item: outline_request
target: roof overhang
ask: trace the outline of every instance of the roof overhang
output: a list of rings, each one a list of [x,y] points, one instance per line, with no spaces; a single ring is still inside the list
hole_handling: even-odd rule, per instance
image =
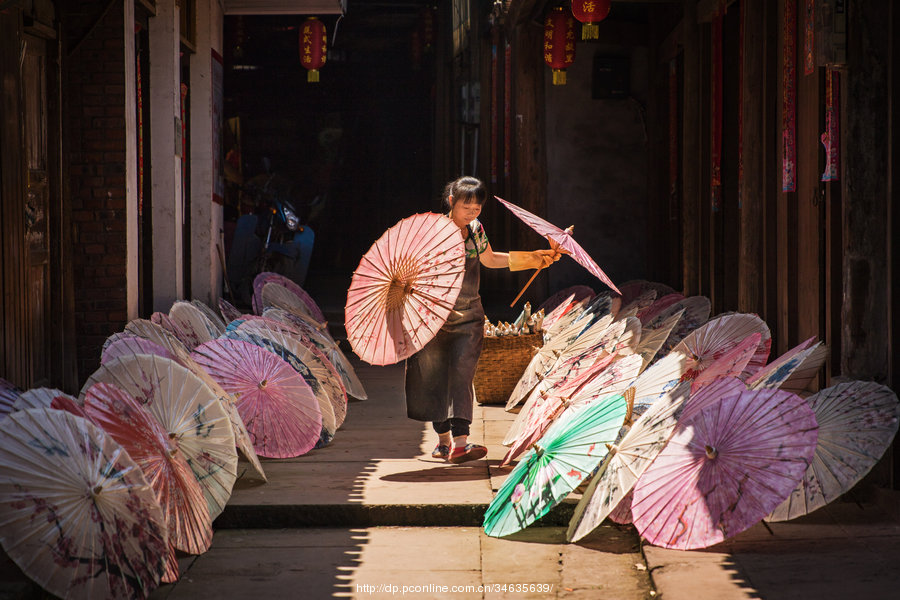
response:
[[[226,15],[285,15],[296,14],[305,15],[344,14],[346,0],[224,0],[224,11]]]

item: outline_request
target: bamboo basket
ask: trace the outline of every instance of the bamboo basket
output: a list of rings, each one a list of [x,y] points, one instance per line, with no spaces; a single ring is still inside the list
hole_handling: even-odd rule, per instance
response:
[[[543,343],[543,332],[514,336],[484,337],[482,352],[477,364],[474,378],[475,398],[481,404],[505,404],[529,362]]]

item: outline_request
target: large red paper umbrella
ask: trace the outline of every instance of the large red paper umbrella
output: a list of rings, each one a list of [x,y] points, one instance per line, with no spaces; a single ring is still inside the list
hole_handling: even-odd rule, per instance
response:
[[[279,458],[295,457],[304,454],[313,448],[321,434],[322,418],[318,403],[310,387],[298,373],[283,359],[254,344],[238,340],[220,339],[201,345],[195,353],[195,357],[222,386],[236,397],[239,410],[253,441],[257,454],[264,457]]]
[[[99,383],[86,390],[83,411],[91,421],[112,436],[129,454],[142,470],[166,516],[170,543],[178,550],[192,554],[199,554],[208,550],[212,541],[212,524],[202,490],[183,454],[168,436],[166,430],[133,397],[114,385]]]
[[[426,212],[403,219],[384,233],[363,256],[352,278],[345,309],[345,323],[348,339],[354,351],[361,359],[374,365],[394,364],[418,351],[435,336],[450,314],[460,291],[465,267],[465,254],[462,234],[459,227],[446,216]]]
[[[0,532],[0,540],[5,551],[27,576],[56,597],[89,600],[97,599],[146,598],[158,585],[165,568],[165,558],[168,551],[166,521],[152,489],[137,464],[112,437],[88,421],[60,410],[38,408],[15,412],[0,422]]]
[[[516,205],[494,196],[499,201],[540,235],[547,238],[553,248],[557,248],[568,254],[592,274],[617,293],[622,294],[611,280],[583,248],[573,238],[571,228],[564,230],[551,224],[543,219]]]
[[[637,481],[631,509],[635,525],[641,535],[654,545],[679,549],[703,548],[718,543],[743,531],[759,521],[780,504],[797,485],[811,462],[816,448],[817,426],[815,415],[803,399],[794,394],[777,390],[737,392],[726,396],[689,418],[683,418],[666,447]]]
[[[710,320],[687,335],[671,351],[679,352],[687,357],[687,365],[686,378],[692,378],[716,360],[740,344],[747,336],[757,332],[761,334],[761,340],[743,373],[744,377],[754,373],[766,363],[771,345],[771,336],[769,328],[763,320],[755,314],[743,313],[726,313]]]

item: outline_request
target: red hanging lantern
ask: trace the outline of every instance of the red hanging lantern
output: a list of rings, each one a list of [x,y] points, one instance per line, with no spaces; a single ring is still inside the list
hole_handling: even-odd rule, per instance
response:
[[[553,85],[566,85],[566,74],[565,69],[573,64],[575,56],[575,46],[574,19],[571,14],[566,13],[561,6],[557,6],[547,14],[544,24],[544,31],[543,52],[545,63],[552,69],[553,79]]]
[[[326,63],[327,45],[327,39],[325,25],[315,17],[308,17],[300,29],[300,56],[302,66],[308,70],[308,82],[319,82],[319,69]]]
[[[611,0],[572,0],[572,13],[575,18],[582,23],[582,40],[595,39],[599,39],[599,28],[597,23],[605,19],[608,15],[610,10]]]

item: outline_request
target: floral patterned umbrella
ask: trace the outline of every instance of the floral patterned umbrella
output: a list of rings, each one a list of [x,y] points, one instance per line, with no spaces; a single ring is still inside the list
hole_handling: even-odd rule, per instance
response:
[[[486,535],[497,537],[507,536],[526,527],[547,513],[555,505],[562,500],[590,474],[607,453],[606,445],[614,440],[626,414],[625,399],[620,395],[611,395],[559,419],[532,448],[528,455],[519,462],[506,479],[486,511],[483,524]]]
[[[322,414],[312,389],[293,367],[276,354],[247,341],[231,339],[218,339],[199,346],[194,353],[195,358],[226,390],[235,395],[238,408],[251,436],[257,455],[273,458],[289,458],[305,454],[315,446],[322,430]]]
[[[644,324],[651,322],[661,313],[672,305],[685,299],[685,296],[677,292],[664,295],[656,299],[651,306],[637,315]]]
[[[630,303],[636,298],[649,290],[654,290],[659,298],[677,292],[672,287],[660,282],[656,282],[640,279],[635,279],[623,283],[620,287],[620,293],[624,304]]]
[[[629,303],[622,306],[617,314],[617,318],[632,317],[636,317],[641,313],[649,309],[656,299],[657,294],[656,290],[650,289],[633,299]]]
[[[777,390],[743,391],[727,395],[690,417],[684,416],[666,447],[643,474],[636,484],[631,508],[634,524],[641,535],[654,545],[679,549],[698,549],[718,543],[743,531],[763,518],[784,499],[799,482],[813,458],[817,435],[816,417],[803,399],[794,394]]]
[[[259,294],[260,299],[259,306],[263,309],[270,307],[281,308],[295,314],[300,317],[304,318],[318,328],[324,329],[327,327],[327,323],[324,319],[320,320],[313,316],[308,304],[301,298],[289,289],[279,283],[268,281],[263,285]]]
[[[710,320],[688,334],[671,350],[685,355],[688,359],[686,377],[692,378],[710,364],[742,342],[749,335],[757,332],[761,334],[761,340],[756,351],[746,366],[744,375],[748,376],[754,373],[766,363],[771,345],[771,336],[769,328],[763,320],[755,314],[743,313],[726,313]]]
[[[122,356],[128,356],[136,354],[150,354],[174,360],[176,358],[174,354],[158,343],[148,339],[126,332],[119,332],[113,334],[109,337],[104,345],[101,355],[101,364],[105,363]]]
[[[762,337],[761,333],[757,332],[749,335],[735,347],[718,357],[707,367],[700,371],[688,371],[693,375],[691,388],[692,392],[696,392],[703,387],[723,377],[740,377],[745,371],[747,365],[757,351]]]
[[[224,333],[226,325],[221,316],[213,310],[210,306],[198,299],[193,299],[190,303],[202,312],[212,326],[217,335]]]
[[[218,302],[219,310],[227,326],[227,323],[235,319],[240,317],[243,313],[228,301],[221,297]]]
[[[568,287],[558,291],[550,296],[539,306],[537,310],[543,309],[547,315],[561,305],[569,305],[573,301],[579,301],[585,299],[589,300],[594,297],[595,292],[591,287],[579,284]]]
[[[24,410],[32,408],[46,408],[50,407],[53,400],[58,397],[64,396],[74,400],[71,396],[60,390],[55,388],[40,387],[26,390],[16,399],[13,406],[13,410]]]
[[[261,272],[254,279],[253,286],[254,290],[253,299],[253,309],[258,314],[262,314],[264,307],[261,294],[265,284],[270,283],[276,283],[282,286],[291,292],[305,304],[308,313],[318,322],[323,323],[326,319],[321,309],[312,297],[300,286],[292,280],[278,273],[270,272]]]
[[[183,301],[175,301],[169,310],[169,317],[183,334],[188,348],[192,349],[201,344],[216,338],[220,335],[220,331],[207,315],[191,302]]]
[[[643,360],[642,370],[650,366],[657,357],[660,349],[669,337],[683,316],[684,310],[682,309],[661,322],[653,321],[654,327],[651,327],[645,324],[642,328],[640,342],[635,349],[635,352],[641,356]]]
[[[683,309],[683,315],[666,340],[658,350],[657,357],[665,356],[690,333],[708,321],[711,309],[710,300],[703,296],[690,296],[672,304],[661,311],[651,319],[643,322],[644,328],[654,329],[662,322]]]
[[[576,507],[567,531],[567,540],[577,541],[598,527],[609,514],[635,485],[639,478],[665,446],[677,425],[681,407],[690,394],[690,383],[682,382],[655,401],[645,413],[635,421],[623,438],[612,447]]]
[[[15,412],[0,422],[0,495],[0,540],[6,552],[25,574],[56,597],[91,600],[97,599],[146,598],[159,584],[168,554],[166,521],[153,491],[137,464],[113,438],[88,421],[63,411],[38,408]]]
[[[184,455],[203,490],[211,518],[218,516],[226,504],[237,476],[237,459],[235,440],[231,422],[218,394],[193,373],[173,360],[150,355],[136,355],[129,357],[121,357],[103,365],[89,377],[80,394],[82,401],[90,388],[97,383],[113,384],[132,396],[159,422]]]
[[[126,326],[125,333],[139,336],[153,342],[165,350],[164,354],[158,354],[156,350],[149,353],[166,358],[170,358],[189,370],[218,395],[223,407],[228,414],[237,447],[247,460],[251,468],[261,480],[266,481],[267,477],[252,444],[249,434],[237,408],[233,397],[229,394],[199,365],[192,359],[189,351],[185,345],[160,327],[147,320],[137,319],[132,321]],[[130,354],[123,352],[123,356],[146,353],[139,347],[137,351]]]
[[[772,388],[799,393],[803,392],[817,375],[827,359],[829,349],[820,342],[813,343],[815,338],[810,339],[781,356],[758,371],[746,380],[748,387],[752,389],[768,389]]]
[[[107,433],[124,448],[141,469],[153,490],[166,518],[169,542],[175,549],[192,554],[200,554],[209,549],[213,536],[211,520],[201,487],[184,456],[176,444],[170,440],[166,431],[133,397],[112,384],[98,383],[88,389],[85,395],[83,410],[88,419]],[[177,561],[169,567],[173,575],[164,579],[171,581],[177,579]]]
[[[345,323],[348,339],[354,351],[362,360],[375,365],[394,364],[418,351],[433,338],[449,317],[461,288],[465,266],[465,254],[462,234],[458,226],[446,216],[426,212],[403,219],[384,233],[363,256],[352,277],[345,310]]]
[[[282,309],[271,308],[264,311],[264,317],[271,318],[294,326],[323,352],[339,373],[347,394],[359,400],[364,400],[368,398],[366,390],[357,375],[353,365],[341,349],[339,345],[327,332],[318,331],[302,319]]]
[[[806,399],[816,416],[819,426],[819,435],[814,457],[801,482],[784,502],[778,506],[766,517],[766,521],[783,521],[807,514],[829,503],[854,487],[875,465],[890,445],[897,433],[900,420],[900,405],[896,394],[889,388],[874,382],[851,381],[840,383],[822,390]]]
[[[21,393],[21,390],[16,386],[10,382],[0,377],[0,420],[5,415],[12,411],[16,400]]]

